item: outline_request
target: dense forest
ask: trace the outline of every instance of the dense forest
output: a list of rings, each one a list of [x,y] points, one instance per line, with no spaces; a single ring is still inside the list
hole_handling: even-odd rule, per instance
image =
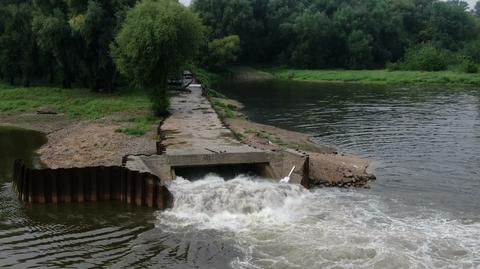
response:
[[[466,3],[458,0],[444,1],[432,0],[194,0],[189,8],[183,7],[175,0],[2,0],[0,4],[0,78],[12,84],[29,85],[33,82],[58,84],[68,88],[74,83],[98,91],[113,91],[116,85],[129,81],[136,85],[150,87],[156,83],[162,84],[168,74],[176,71],[180,65],[193,61],[204,67],[216,68],[233,63],[281,65],[305,68],[380,68],[418,70],[442,70],[452,65],[462,66],[466,72],[476,72],[480,59],[480,9],[469,10]]]
[[[479,38],[480,22],[477,16],[480,11],[471,12],[466,2],[455,0],[450,1],[428,0],[250,0],[193,0],[193,7],[208,28],[210,39],[218,39],[231,35],[239,35],[241,50],[240,61],[246,62],[279,64],[310,68],[383,68],[388,63],[402,61],[405,57],[409,64],[393,66],[393,68],[442,70],[451,61],[469,61],[480,63],[480,45]],[[412,63],[417,57],[437,63]]]

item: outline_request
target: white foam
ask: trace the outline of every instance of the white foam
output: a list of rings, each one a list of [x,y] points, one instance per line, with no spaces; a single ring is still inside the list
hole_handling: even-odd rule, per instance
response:
[[[480,259],[477,254],[480,253],[480,224],[477,222],[465,224],[436,212],[430,212],[419,209],[410,209],[400,212],[395,211],[377,197],[352,191],[343,191],[328,189],[317,190],[310,192],[297,185],[281,184],[242,176],[227,182],[218,176],[210,175],[203,180],[194,182],[178,179],[170,187],[175,197],[175,207],[171,210],[158,214],[158,225],[180,232],[187,230],[217,230],[220,237],[226,234],[234,234],[234,239],[245,255],[232,262],[234,268],[331,268],[338,266],[349,268],[443,268],[451,267],[475,268],[480,266]]]

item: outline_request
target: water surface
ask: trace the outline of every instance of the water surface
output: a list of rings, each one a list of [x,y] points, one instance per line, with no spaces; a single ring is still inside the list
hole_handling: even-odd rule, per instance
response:
[[[237,99],[246,105],[245,113],[254,121],[313,134],[315,142],[332,145],[344,152],[355,154],[374,161],[375,173],[379,179],[368,193],[374,193],[385,199],[397,199],[405,203],[437,209],[455,214],[462,218],[480,218],[480,88],[466,87],[424,86],[384,86],[349,84],[328,84],[274,80],[270,81],[245,83],[225,81],[219,88],[230,97]]]

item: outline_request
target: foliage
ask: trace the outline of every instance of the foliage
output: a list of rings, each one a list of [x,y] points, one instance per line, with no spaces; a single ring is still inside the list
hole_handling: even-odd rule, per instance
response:
[[[198,58],[204,66],[217,68],[233,63],[277,64],[305,68],[344,68],[357,69],[384,68],[388,62],[391,69],[444,69],[440,55],[444,54],[449,65],[451,58],[458,58],[457,65],[465,58],[480,65],[480,7],[478,3],[473,11],[469,11],[465,2],[457,0],[337,0],[193,0],[192,8],[185,8],[174,0],[1,0],[0,5],[0,78],[11,84],[21,83],[26,86],[39,81],[62,86],[66,88],[81,85],[97,92],[111,92],[125,81],[119,72],[139,86],[162,88],[166,77],[170,73],[177,72],[181,65],[191,59],[200,47],[203,55]],[[428,63],[425,58],[409,66],[409,54],[423,43],[433,46],[420,53],[437,57]],[[158,110],[165,110],[165,94],[151,94],[160,99],[155,104]],[[128,13],[128,24],[123,24]],[[201,25],[199,17],[205,26]]]
[[[434,2],[432,6],[431,15],[427,23],[427,26],[423,33],[425,38],[440,47],[443,48],[456,51],[461,48],[463,44],[478,37],[478,30],[475,25],[473,17],[467,12],[468,6],[466,2],[459,1],[452,0],[454,1],[438,2]]]
[[[218,75],[211,72],[203,68],[201,68],[196,65],[191,64],[187,66],[187,69],[191,70],[193,73],[196,79],[199,80],[204,88],[210,91],[213,85],[214,80],[218,79]]]
[[[238,58],[238,54],[240,53],[240,38],[236,35],[232,35],[221,38],[212,40],[208,44],[208,48],[207,55],[205,61],[206,65],[212,67],[222,67],[228,64],[236,62]]]
[[[461,52],[463,56],[464,57],[477,64],[480,64],[480,39],[467,43],[469,44],[466,44],[462,52]]]
[[[404,61],[400,65],[400,69],[407,70],[432,71],[437,71],[446,70],[448,65],[448,58],[447,53],[443,50],[437,48],[431,44],[425,44],[410,48],[406,52]]]
[[[60,0],[56,1],[44,0],[27,1],[23,0],[10,0],[0,2],[0,77],[13,84],[20,79],[26,87],[32,80],[47,81],[52,84],[61,83],[64,88],[71,87],[73,83],[81,83],[94,91],[113,91],[116,83],[116,71],[109,53],[109,45],[123,20],[126,10],[134,4],[135,0],[92,0],[88,1],[80,0]]]
[[[166,98],[165,89],[168,75],[179,70],[181,66],[194,56],[202,41],[203,28],[200,21],[195,14],[174,0],[148,0],[139,3],[129,11],[126,19],[111,48],[112,55],[119,72],[129,79],[135,86],[153,89],[152,98],[154,103],[153,108],[157,115],[167,114],[168,104]]]
[[[478,73],[479,70],[477,65],[472,61],[467,59],[466,59],[462,62],[461,67],[463,72],[470,73]]]
[[[238,62],[275,63],[305,68],[373,68],[384,67],[387,62],[396,62],[404,57],[406,49],[424,43],[430,43],[439,48],[456,52],[462,50],[464,45],[479,38],[479,29],[476,25],[473,14],[468,11],[465,2],[454,0],[447,1],[433,0],[364,0],[360,1],[348,0],[337,1],[327,0],[194,0],[193,7],[210,31],[210,40],[237,34],[240,38],[241,53]]]

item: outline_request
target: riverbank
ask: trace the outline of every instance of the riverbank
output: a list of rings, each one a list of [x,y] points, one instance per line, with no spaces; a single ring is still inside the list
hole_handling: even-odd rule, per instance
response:
[[[293,69],[277,67],[278,68],[262,68],[261,71],[266,72],[278,79],[284,79],[302,81],[325,82],[365,83],[366,84],[421,84],[466,85],[480,85],[480,74],[472,74],[454,71],[438,71],[434,72],[414,71],[391,71],[383,69],[377,70],[307,70]]]
[[[242,113],[243,105],[236,100],[229,99],[225,96],[211,89],[209,98],[214,108],[224,123],[237,137],[242,142],[254,148],[269,151],[292,151],[305,156],[309,156],[309,172],[310,186],[331,187],[331,186],[342,187],[368,187],[369,182],[377,178],[369,173],[370,161],[351,155],[339,152],[333,146],[321,145],[311,141],[311,136],[307,134],[287,130],[263,124],[256,123],[251,121]]]
[[[42,162],[49,168],[59,168],[121,165],[123,155],[151,155],[156,153],[158,136],[156,131],[160,120],[149,117],[150,103],[146,95],[140,92],[122,92],[115,94],[96,94],[84,89],[67,90],[55,88],[19,88],[3,86],[0,95],[2,99],[0,103],[0,124],[42,131],[47,134],[48,142],[38,150]],[[322,186],[363,186],[374,177],[367,173],[369,162],[356,157],[338,153],[334,148],[313,143],[308,135],[250,122],[240,111],[242,105],[217,93],[216,97],[211,96],[210,100],[226,126],[234,133],[241,142],[254,148],[269,151],[296,151],[298,156],[309,155],[312,179],[311,184]],[[168,122],[172,124],[163,124],[161,128],[178,125],[180,120],[175,120],[175,114],[181,115],[181,111],[175,111],[174,107]],[[190,121],[187,125],[196,130],[203,130],[202,119]],[[174,144],[179,135],[162,132],[169,135],[175,140],[162,141],[163,144]],[[208,113],[197,114],[200,108],[193,107],[196,115],[207,117]],[[222,129],[218,126],[211,126],[204,131]],[[198,128],[193,128],[191,124],[197,122]],[[178,106],[185,105],[181,99]],[[195,132],[187,137],[196,137]],[[187,116],[180,116],[181,120]]]
[[[156,152],[157,134],[156,130],[160,119],[150,116],[150,102],[145,92],[123,91],[113,94],[105,94],[93,93],[86,89],[63,89],[51,87],[35,87],[27,88],[17,87],[1,84],[0,89],[0,125],[36,130],[46,134],[49,141],[38,150],[42,163],[51,168],[70,167],[121,165],[122,157],[129,154],[152,154]]]

